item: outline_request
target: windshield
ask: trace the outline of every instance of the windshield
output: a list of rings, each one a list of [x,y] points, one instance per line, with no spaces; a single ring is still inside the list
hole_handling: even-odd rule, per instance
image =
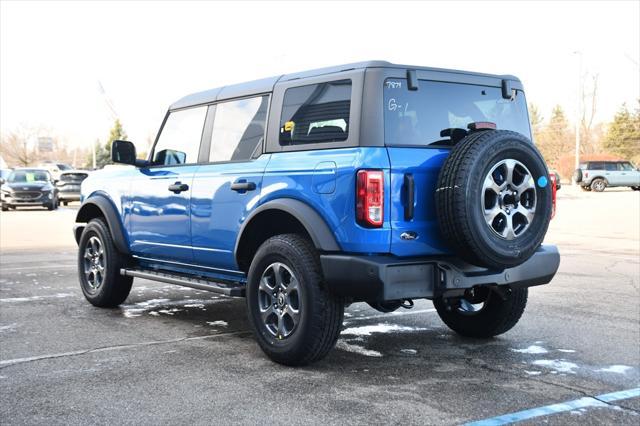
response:
[[[42,182],[50,182],[50,177],[48,172],[43,170],[16,170],[11,173],[8,179],[8,182],[13,183],[19,183]]]
[[[384,84],[385,140],[387,145],[423,146],[432,145],[451,145],[465,135],[469,124],[475,122],[490,122],[496,124],[497,129],[515,131],[531,138],[525,97],[523,91],[516,91],[516,96],[512,99],[503,99],[501,88],[487,86],[420,80],[418,90],[407,90],[407,79],[387,79]]]

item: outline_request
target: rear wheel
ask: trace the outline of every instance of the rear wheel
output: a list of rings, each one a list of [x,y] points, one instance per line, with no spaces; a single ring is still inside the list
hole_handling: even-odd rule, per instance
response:
[[[322,284],[322,276],[317,252],[310,242],[298,235],[286,234],[272,237],[262,244],[254,257],[248,274],[247,291],[247,302],[249,319],[258,343],[267,356],[276,362],[287,365],[305,365],[324,358],[334,346],[340,333],[344,311],[343,302],[329,294]]]
[[[80,238],[78,256],[78,267],[80,286],[85,297],[92,305],[100,307],[115,307],[122,303],[128,297],[134,278],[120,275],[120,269],[127,266],[129,258],[119,253],[114,244],[108,227],[102,219],[97,218],[90,221],[84,229]]]
[[[606,180],[599,178],[593,180],[590,186],[593,191],[598,192],[603,192],[607,186]]]
[[[528,288],[514,289],[508,289],[499,293],[495,290],[488,287],[481,287],[472,292],[468,291],[463,298],[447,299],[439,298],[432,301],[440,317],[447,326],[459,334],[467,337],[486,338],[495,336],[504,333],[513,328],[523,314],[527,302]]]

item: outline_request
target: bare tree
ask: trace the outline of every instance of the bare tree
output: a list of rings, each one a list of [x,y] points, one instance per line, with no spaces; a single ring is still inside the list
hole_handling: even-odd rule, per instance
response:
[[[588,154],[597,153],[601,151],[600,142],[600,138],[594,133],[600,133],[593,131],[594,120],[597,110],[597,99],[598,82],[599,74],[594,74],[591,79],[591,87],[587,87],[583,79],[582,96],[582,114],[580,126],[581,140],[581,153]]]
[[[37,153],[35,149],[28,143],[34,135],[33,129],[21,126],[14,130],[2,135],[0,142],[0,153],[7,163],[19,166],[27,166],[36,161]]]

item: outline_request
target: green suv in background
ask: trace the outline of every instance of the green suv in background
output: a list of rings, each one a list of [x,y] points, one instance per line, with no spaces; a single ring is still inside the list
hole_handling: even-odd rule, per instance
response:
[[[590,161],[581,164],[574,174],[574,179],[581,187],[584,191],[591,191],[602,192],[608,187],[630,187],[634,190],[640,190],[640,170],[632,165],[630,161]]]

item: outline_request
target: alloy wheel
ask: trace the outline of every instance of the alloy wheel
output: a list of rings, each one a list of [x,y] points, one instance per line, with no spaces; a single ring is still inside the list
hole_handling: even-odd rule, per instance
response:
[[[505,159],[494,165],[484,179],[482,190],[481,200],[484,217],[487,224],[496,235],[507,240],[512,240],[522,235],[531,224],[535,216],[536,198],[535,180],[525,165],[515,159]]]
[[[91,236],[88,240],[85,246],[83,261],[85,278],[91,292],[97,291],[103,283],[106,271],[106,257],[102,243],[97,236]]]
[[[298,325],[301,317],[301,299],[299,281],[288,266],[282,263],[276,262],[271,264],[266,268],[261,277],[258,290],[258,302],[261,319],[267,331],[278,339],[285,339],[293,333]]]

